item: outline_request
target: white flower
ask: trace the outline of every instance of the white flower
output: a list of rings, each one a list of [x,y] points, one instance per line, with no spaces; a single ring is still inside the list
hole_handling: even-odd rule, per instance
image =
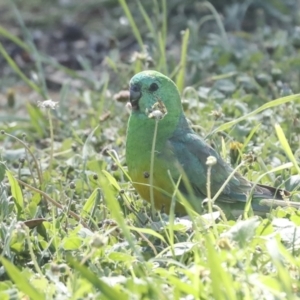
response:
[[[158,120],[159,120],[163,119],[164,115],[162,111],[158,110],[156,110],[152,111],[151,113],[149,113],[148,117],[151,118]]]
[[[206,165],[211,166],[215,165],[217,162],[217,161],[216,157],[212,156],[208,156],[210,157],[207,157]]]
[[[52,110],[56,109],[56,106],[57,108],[59,104],[58,103],[60,102],[55,102],[50,99],[42,101],[38,101],[37,105],[39,106],[37,107],[49,109],[54,109]]]

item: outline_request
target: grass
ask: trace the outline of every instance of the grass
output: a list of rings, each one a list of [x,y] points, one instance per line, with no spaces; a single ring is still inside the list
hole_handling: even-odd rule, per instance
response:
[[[4,102],[0,116],[1,135],[0,192],[0,299],[17,299],[27,297],[31,299],[279,299],[298,299],[300,293],[299,276],[300,214],[291,207],[273,209],[266,218],[254,217],[247,211],[239,221],[223,218],[218,221],[198,215],[188,208],[189,219],[157,213],[153,216],[151,208],[135,192],[128,177],[125,156],[126,123],[130,115],[124,103],[115,101],[117,93],[127,88],[130,77],[140,70],[149,68],[161,71],[173,78],[182,94],[184,109],[195,130],[217,149],[227,161],[231,161],[248,180],[291,190],[294,201],[299,201],[299,143],[300,76],[299,49],[296,42],[297,11],[289,15],[272,0],[259,14],[271,14],[279,26],[261,21],[253,33],[225,31],[226,13],[222,19],[212,4],[183,4],[179,1],[129,2],[104,1],[103,7],[117,18],[105,19],[105,25],[120,41],[116,48],[107,50],[102,64],[96,66],[85,57],[81,58],[82,70],[74,70],[62,65],[31,42],[32,28],[21,20],[40,2],[34,2],[14,14],[21,31],[27,33],[25,42],[4,27],[0,26],[0,51],[3,67],[0,88]],[[35,59],[31,66],[19,66],[6,47],[15,44],[34,55]],[[50,68],[64,74],[72,83],[62,83],[58,92],[46,86]],[[178,189],[178,182],[174,182],[173,200],[185,201]],[[60,104],[52,106],[37,105],[37,100],[42,101],[50,99]],[[240,142],[239,155],[235,155],[230,149],[231,142]],[[112,22],[125,16],[128,22],[123,27]],[[122,48],[124,36],[130,36],[132,46]],[[244,155],[252,160],[251,164],[241,163],[237,158]],[[100,21],[91,17],[89,31]],[[69,13],[78,14],[75,3]],[[43,26],[56,26],[48,20]],[[92,1],[88,1],[91,7],[98,6]],[[72,87],[74,81],[81,83]],[[96,73],[101,68],[100,78]]]

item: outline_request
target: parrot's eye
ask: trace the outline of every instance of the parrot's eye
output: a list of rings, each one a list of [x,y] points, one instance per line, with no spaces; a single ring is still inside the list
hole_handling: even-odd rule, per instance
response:
[[[155,83],[152,83],[149,88],[149,91],[153,92],[157,90],[158,90],[159,86]]]

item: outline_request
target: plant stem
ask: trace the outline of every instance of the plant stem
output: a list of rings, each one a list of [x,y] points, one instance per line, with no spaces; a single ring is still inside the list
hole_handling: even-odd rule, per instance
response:
[[[54,142],[53,125],[51,116],[51,112],[49,108],[47,111],[49,121],[50,137],[51,141],[50,150],[50,155],[49,168],[49,172],[51,173],[53,161],[54,151]]]
[[[156,142],[158,125],[159,120],[155,119],[155,125],[153,139],[151,151],[150,171],[150,178],[149,182],[150,186],[150,193],[151,207],[151,211],[152,219],[154,216],[154,212],[155,214],[154,207],[154,193],[153,184],[154,166],[155,147]]]
[[[16,140],[21,143],[31,156],[33,160],[35,165],[36,165],[36,168],[39,180],[40,185],[42,185],[43,180],[42,175],[42,171],[41,173],[40,167],[37,161],[37,160],[32,152],[26,143],[20,139],[15,136],[5,132],[5,135],[10,137]],[[33,180],[35,187],[37,186],[36,181],[34,176],[32,175]],[[29,170],[31,170],[30,167]]]
[[[209,164],[207,171],[207,192],[208,206],[209,212],[211,216],[211,218],[213,218],[212,209],[212,202],[213,200],[211,198],[211,170],[212,166],[210,165]]]

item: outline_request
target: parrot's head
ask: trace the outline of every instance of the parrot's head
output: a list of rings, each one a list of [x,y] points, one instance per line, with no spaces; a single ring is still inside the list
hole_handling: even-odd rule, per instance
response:
[[[175,84],[171,79],[160,73],[156,71],[148,70],[150,71],[144,71],[137,74],[130,80],[130,101],[132,108],[133,114],[142,114],[147,116],[157,107],[163,106],[166,111],[165,113],[170,117],[177,117],[182,114],[182,106],[179,92]]]

